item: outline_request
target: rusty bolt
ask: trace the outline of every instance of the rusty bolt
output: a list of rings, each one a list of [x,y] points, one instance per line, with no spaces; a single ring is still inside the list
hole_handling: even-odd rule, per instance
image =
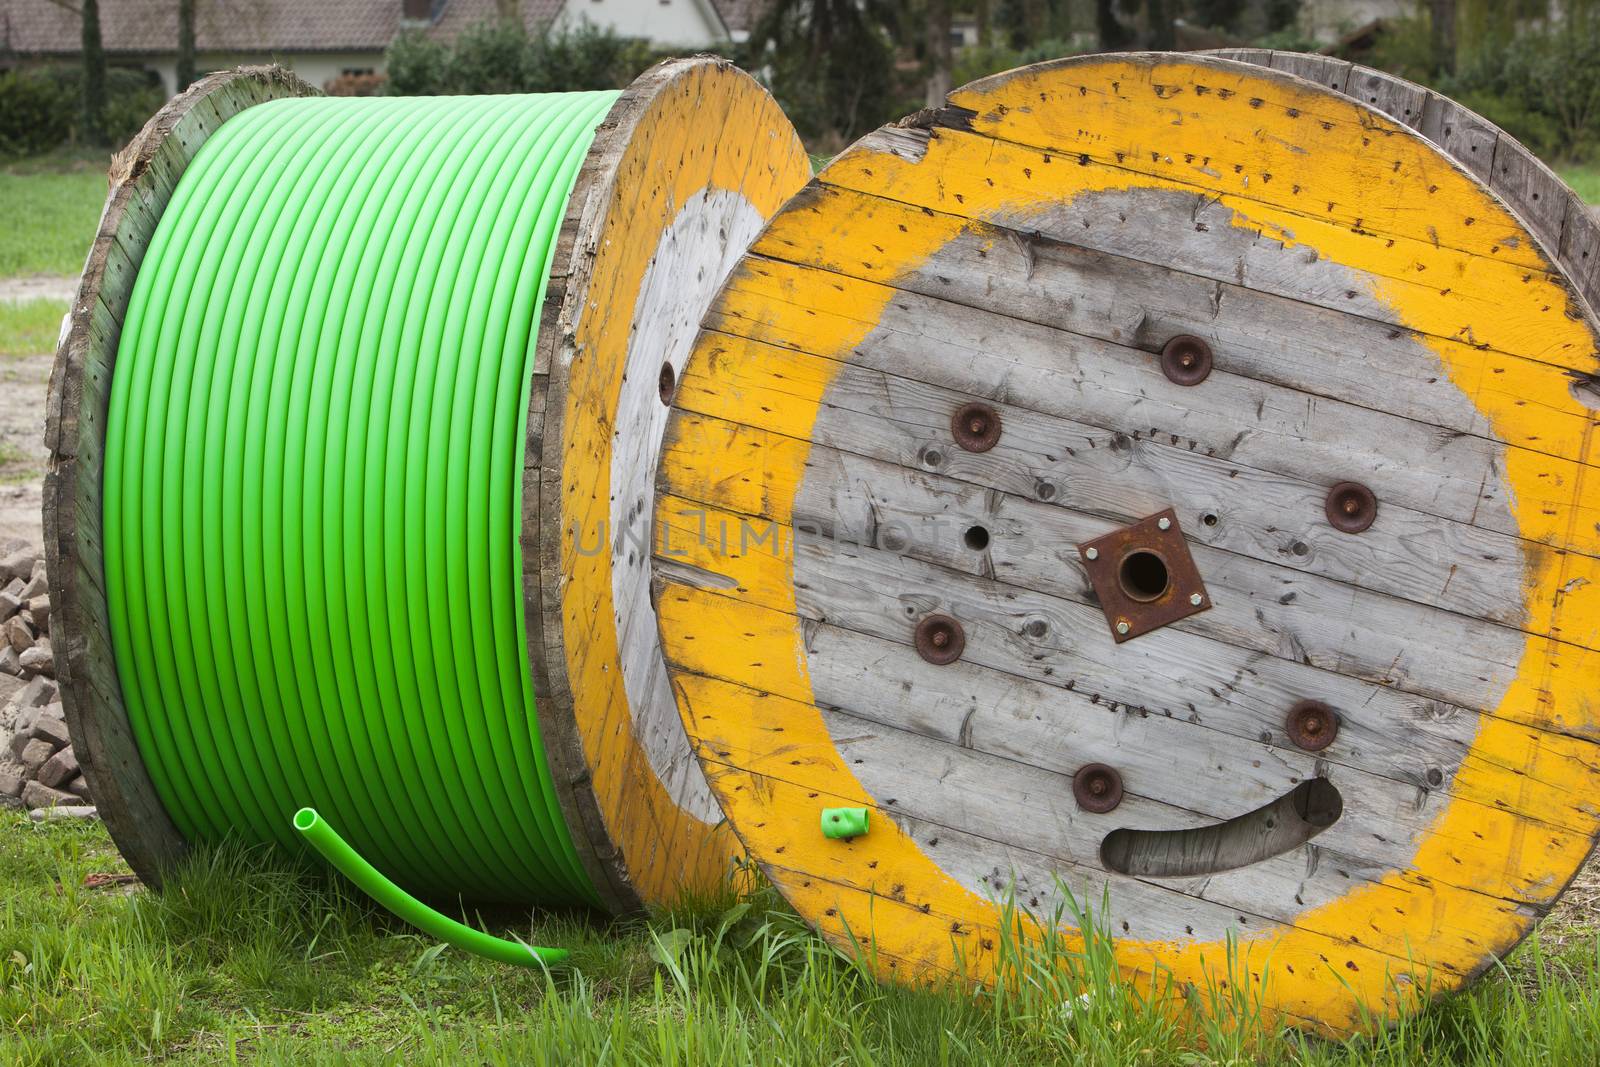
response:
[[[1190,605],[1199,607],[1203,602],[1203,595],[1197,592],[1191,594],[1189,598]]]
[[[1125,619],[1118,619],[1115,625],[1116,632],[1120,635],[1126,635],[1130,630],[1130,623]]]
[[[1206,341],[1196,336],[1184,334],[1171,338],[1163,348],[1160,359],[1163,372],[1172,382],[1185,386],[1198,385],[1209,376],[1213,363],[1212,350]]]
[[[1299,701],[1291,707],[1287,716],[1285,729],[1290,741],[1301,749],[1314,752],[1323,750],[1332,744],[1338,733],[1339,724],[1337,715],[1331,707],[1322,701],[1309,699]]]
[[[965,642],[963,629],[955,619],[945,615],[934,614],[925,617],[918,623],[914,635],[914,643],[918,652],[926,661],[938,665],[946,665],[959,659],[964,649]]]
[[[1377,504],[1375,496],[1369,488],[1357,482],[1341,482],[1331,488],[1325,502],[1325,514],[1331,525],[1344,532],[1353,534],[1363,532],[1372,525],[1376,518]]]
[[[674,397],[676,386],[675,372],[670,362],[663,362],[658,377],[658,394],[662,404],[670,406]]]
[[[1105,764],[1091,763],[1080,768],[1073,778],[1073,793],[1078,806],[1085,811],[1100,814],[1109,812],[1119,805],[1123,796],[1123,787],[1120,775],[1115,769]]]
[[[952,417],[951,426],[953,437],[960,447],[970,452],[985,452],[993,448],[999,439],[1001,431],[1001,419],[999,413],[990,405],[974,402],[960,407]]]

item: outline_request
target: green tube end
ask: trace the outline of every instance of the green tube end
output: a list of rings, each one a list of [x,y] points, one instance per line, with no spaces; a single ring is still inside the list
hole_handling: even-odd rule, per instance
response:
[[[823,808],[821,815],[821,827],[823,835],[830,839],[849,839],[868,833],[868,813],[865,807],[842,807],[840,808]]]
[[[320,819],[316,810],[310,807],[303,807],[296,812],[293,818],[294,828],[300,833],[305,834],[315,829]]]

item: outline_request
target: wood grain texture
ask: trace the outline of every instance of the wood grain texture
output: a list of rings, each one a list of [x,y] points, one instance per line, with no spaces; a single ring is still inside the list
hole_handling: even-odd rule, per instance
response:
[[[627,88],[601,127],[572,195],[546,303],[528,422],[522,547],[527,626],[541,728],[565,815],[592,877],[612,911],[627,912],[718,885],[728,877],[738,842],[722,823],[690,753],[665,683],[644,563],[649,539],[651,472],[666,418],[655,384],[662,363],[683,363],[694,328],[732,262],[758,228],[809,176],[809,161],[792,127],[760,85],[723,59],[701,57],[660,63]]]
[[[313,95],[317,92],[283,68],[250,66],[208,75],[167,103],[111,162],[108,197],[53,366],[47,403],[46,442],[50,455],[44,490],[43,517],[46,557],[53,602],[52,639],[64,705],[74,746],[100,815],[125,859],[145,883],[158,886],[186,846],[157,795],[133,738],[113,658],[104,581],[102,469],[110,389],[122,324],[138,269],[160,217],[187,165],[222,123],[244,109],[276,98]]]
[[[1042,64],[957,90],[946,110],[864,138],[773,219],[712,306],[680,386],[657,481],[658,616],[680,712],[730,822],[791,903],[839,944],[870,935],[884,971],[903,979],[992,964],[999,895],[1008,890],[1048,915],[1057,884],[1107,905],[1122,964],[1144,976],[1155,959],[1186,983],[1216,978],[1226,935],[1238,934],[1250,976],[1270,975],[1271,1007],[1293,1022],[1339,1033],[1415,1006],[1419,971],[1431,968],[1435,993],[1461,985],[1518,942],[1580,866],[1600,830],[1600,720],[1587,694],[1600,657],[1594,414],[1572,390],[1596,371],[1596,326],[1554,251],[1467,169],[1417,134],[1430,99],[1342,67],[1285,59],[1252,68],[1222,59],[1119,55]],[[1074,546],[1172,506],[1214,606],[1126,644],[1113,643]],[[1375,489],[1380,518],[1359,536],[1331,530],[1320,506],[1329,485],[1352,478]],[[1217,354],[1211,377],[1191,389],[1167,381],[1155,356],[1174,333],[1201,334]],[[1310,697],[1334,706],[1341,729],[1329,748],[1306,753],[1286,739],[1287,707]],[[912,631],[930,612],[956,617],[966,634],[960,662],[939,668],[916,654]],[[1120,768],[1126,795],[1108,815],[1077,808],[1071,776],[1096,761]],[[978,398],[994,407],[1003,430],[993,449],[968,453],[949,438],[951,413]],[[873,831],[846,844],[820,838],[813,813],[827,803],[871,806]],[[1338,818],[1296,829],[1288,801],[1316,779],[1342,796]],[[1101,860],[1115,831],[1140,831],[1148,851],[1111,850],[1126,876]]]
[[[1600,308],[1600,278],[1596,274],[1595,223],[1587,205],[1526,147],[1497,126],[1451,99],[1389,73],[1328,56],[1261,49],[1227,49],[1210,53],[1225,58],[1283,70],[1360,100],[1418,130],[1468,170],[1486,182],[1544,244],[1593,309]]]

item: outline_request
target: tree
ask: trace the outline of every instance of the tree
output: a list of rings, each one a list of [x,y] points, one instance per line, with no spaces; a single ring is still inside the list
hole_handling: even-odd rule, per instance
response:
[[[1115,9],[1115,0],[1095,0],[1096,28],[1100,51],[1117,51],[1125,48],[1130,43],[1126,30],[1118,18]]]
[[[1175,26],[1173,14],[1169,11],[1167,0],[1145,0],[1148,41],[1148,48],[1163,51],[1173,51],[1176,47]]]
[[[101,145],[106,141],[104,118],[106,99],[106,63],[98,13],[98,0],[82,0],[81,16],[82,26],[82,48],[84,67],[83,94],[83,124],[84,140],[91,144]]]
[[[1456,66],[1456,0],[1429,0],[1431,60],[1434,76],[1453,74]]]
[[[952,27],[951,0],[926,0],[925,22],[927,55],[926,106],[930,108],[942,107],[948,94],[952,88],[953,52],[951,39]]]
[[[178,32],[176,74],[176,90],[181,93],[196,79],[195,29],[195,0],[178,0]]]
[[[894,54],[890,43],[898,26],[898,0],[775,0],[753,27],[745,48],[745,67],[766,72],[775,96],[803,136],[823,149],[832,149],[890,118],[897,109],[893,96]]]

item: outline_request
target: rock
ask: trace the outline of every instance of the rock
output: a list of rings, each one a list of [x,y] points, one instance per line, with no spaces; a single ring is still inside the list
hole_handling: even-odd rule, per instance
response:
[[[60,805],[74,806],[79,799],[70,793],[44,785],[36,781],[30,781],[25,784],[21,799],[24,806],[30,809],[48,808]]]
[[[47,786],[65,789],[68,782],[80,773],[79,763],[72,747],[68,745],[51,756],[38,771],[37,780]]]
[[[80,774],[61,788],[86,801],[90,798],[90,791],[86,778]]]
[[[39,550],[32,546],[24,545],[7,553],[0,560],[0,575],[13,579],[19,579],[26,583],[31,577],[36,564],[41,560]]]
[[[12,699],[11,704],[18,712],[23,709],[35,708],[50,704],[57,697],[57,686],[53,680],[46,678],[35,678],[27,681]]]
[[[61,706],[55,703],[42,710],[39,714],[30,730],[33,738],[49,742],[53,746],[52,751],[60,749],[70,743],[70,739]]]
[[[19,654],[18,660],[23,670],[33,674],[54,674],[53,651],[48,641],[41,641]]]
[[[21,765],[24,779],[36,779],[44,765],[53,758],[56,748],[47,741],[34,738],[26,741],[20,752],[16,752],[18,761]]]
[[[36,565],[31,576],[24,585],[19,597],[25,602],[46,595],[48,591],[48,584],[45,563],[41,558]]]
[[[36,635],[33,628],[18,614],[4,623],[4,633],[12,648],[20,653],[33,646]]]
[[[13,677],[9,674],[0,673],[0,701],[5,702],[0,707],[0,727],[3,727],[8,717],[15,718],[15,710],[9,717],[7,713],[8,707],[17,695],[24,687],[26,683],[23,679]]]
[[[43,806],[30,812],[30,819],[36,822],[50,821],[64,819],[88,819],[97,817],[97,809],[93,806],[77,804],[65,804],[52,806]]]
[[[28,608],[41,631],[48,632],[51,609],[51,601],[48,595],[35,596],[28,603]]]
[[[21,676],[22,670],[19,653],[7,641],[0,649],[0,672],[8,676]]]
[[[0,621],[7,620],[18,613],[24,607],[24,601],[14,593],[8,590],[0,592]],[[19,587],[17,592],[21,592]]]
[[[20,796],[24,787],[24,780],[20,775],[0,770],[0,796],[16,798]]]

